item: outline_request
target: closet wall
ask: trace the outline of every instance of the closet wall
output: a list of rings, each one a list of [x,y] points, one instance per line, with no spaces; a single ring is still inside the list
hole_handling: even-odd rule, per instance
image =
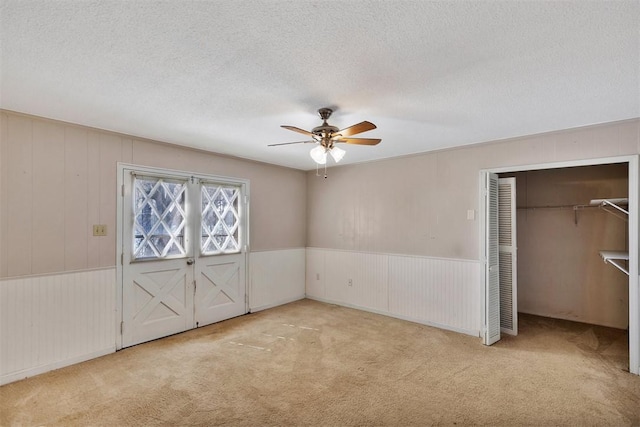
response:
[[[599,208],[586,208],[577,210],[577,225],[573,205],[588,205],[591,199],[628,197],[628,173],[626,164],[609,165],[530,171],[500,175],[516,177],[517,206],[518,272],[518,308],[521,312],[625,329],[628,325],[628,276],[602,261],[598,250],[628,250],[627,222]]]

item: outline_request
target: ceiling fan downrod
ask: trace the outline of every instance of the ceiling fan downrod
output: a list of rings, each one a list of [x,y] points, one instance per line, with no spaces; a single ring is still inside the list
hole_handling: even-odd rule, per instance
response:
[[[339,132],[339,128],[328,124],[327,120],[329,119],[333,111],[332,109],[328,108],[321,108],[318,110],[318,114],[323,121],[323,124],[312,129],[312,133],[320,138],[319,142],[326,148],[331,148],[333,144],[332,143],[332,137]]]

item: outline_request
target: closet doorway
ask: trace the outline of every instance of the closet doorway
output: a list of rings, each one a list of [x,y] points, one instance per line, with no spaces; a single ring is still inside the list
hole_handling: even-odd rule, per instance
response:
[[[515,257],[513,299],[518,312],[547,318],[560,319],[627,330],[629,335],[629,371],[638,375],[640,346],[638,318],[638,156],[590,161],[505,168],[483,172],[482,180],[515,178],[515,214],[517,232]],[[500,323],[504,323],[504,307],[500,307],[500,301],[505,296],[496,297],[496,283],[492,284],[491,269],[486,267],[484,305],[485,344],[499,340]],[[496,200],[494,209],[483,196],[480,201],[483,206],[482,248],[485,259],[489,259],[491,233],[497,236],[498,230],[491,230],[491,210],[499,208]],[[500,275],[504,275],[503,266],[499,266]],[[490,331],[494,336],[487,340]],[[517,326],[516,311],[514,322]]]

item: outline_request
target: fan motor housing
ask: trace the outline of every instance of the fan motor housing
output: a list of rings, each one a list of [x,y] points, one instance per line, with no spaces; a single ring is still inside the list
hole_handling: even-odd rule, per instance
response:
[[[319,136],[323,137],[328,136],[339,131],[339,128],[329,125],[325,123],[325,124],[316,127],[312,129],[312,133]]]

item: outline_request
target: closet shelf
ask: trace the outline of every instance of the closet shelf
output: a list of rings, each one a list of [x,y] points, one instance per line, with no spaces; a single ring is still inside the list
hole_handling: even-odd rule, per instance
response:
[[[622,208],[622,206],[628,206],[628,198],[613,198],[611,199],[594,199],[590,201],[590,206],[597,206],[602,208],[608,212],[616,214],[616,212],[606,208],[612,208],[628,216],[629,213],[627,209]]]
[[[599,208],[625,221],[628,221],[628,210],[623,208],[622,206],[628,206],[628,198],[612,198],[608,199],[593,199],[586,205],[573,205],[574,213],[574,222],[576,226],[578,223],[578,210],[589,208]]]
[[[629,253],[622,251],[606,251],[604,250],[599,252],[605,263],[608,263],[614,266],[629,276],[629,271],[625,267],[623,262],[629,260]]]

